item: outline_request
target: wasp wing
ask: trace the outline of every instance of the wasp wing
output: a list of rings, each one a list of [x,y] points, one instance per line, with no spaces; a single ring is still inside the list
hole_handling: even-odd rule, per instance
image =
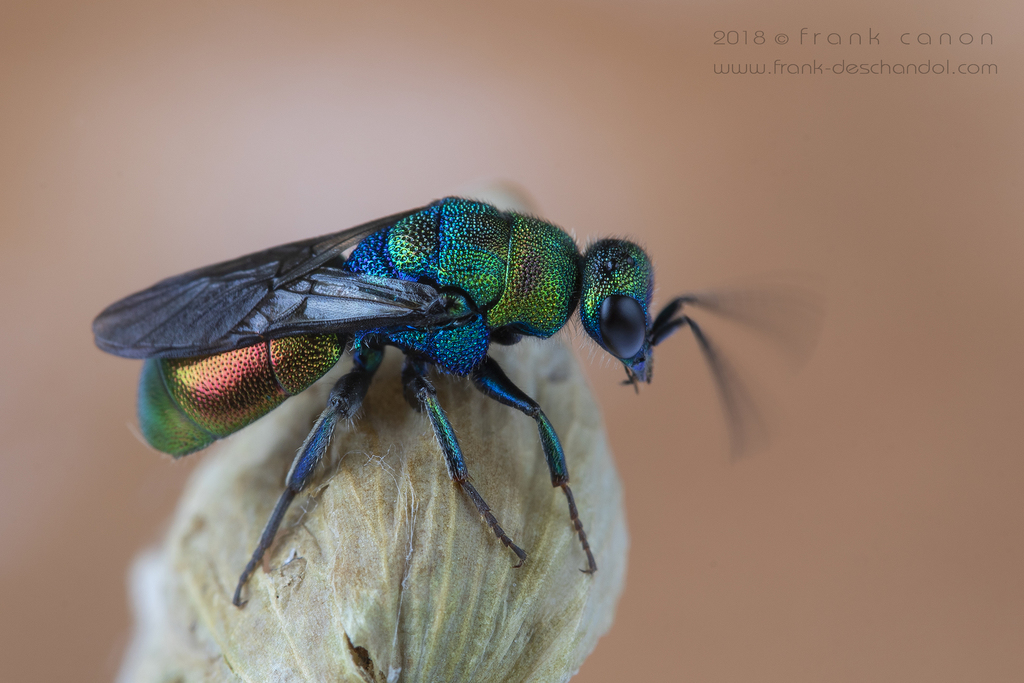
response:
[[[169,278],[109,306],[94,320],[93,329],[97,345],[106,352],[129,358],[187,357],[227,351],[272,338],[319,332],[349,333],[381,327],[441,325],[452,321],[437,290],[426,284],[352,274],[326,264],[369,234],[422,209],[415,209],[322,237],[287,244]]]

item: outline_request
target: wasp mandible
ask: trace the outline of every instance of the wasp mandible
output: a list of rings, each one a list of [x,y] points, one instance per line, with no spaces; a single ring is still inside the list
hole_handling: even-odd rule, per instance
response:
[[[684,307],[699,304],[716,311],[715,301],[694,295],[676,297],[652,317],[653,269],[648,255],[634,243],[618,239],[602,239],[582,251],[564,230],[537,218],[468,199],[452,197],[326,236],[290,243],[166,279],[105,309],[92,324],[99,348],[121,357],[145,359],[139,387],[138,414],[143,435],[154,448],[178,457],[195,452],[255,421],[326,374],[347,350],[352,355],[353,369],[339,379],[290,467],[284,490],[237,585],[232,603],[242,607],[241,591],[273,540],[291,502],[309,483],[337,423],[355,415],[389,345],[405,353],[402,377],[404,396],[414,409],[427,413],[451,479],[469,497],[496,537],[516,555],[520,567],[528,555],[509,537],[469,478],[463,453],[426,372],[432,367],[443,373],[467,376],[482,393],[535,419],[552,481],[566,496],[570,521],[586,555],[586,574],[598,569],[569,485],[569,472],[558,436],[538,403],[515,386],[488,353],[490,343],[510,345],[525,337],[549,338],[563,327],[577,309],[586,335],[623,364],[629,384],[651,381],[653,347],[684,325],[694,334],[716,381],[730,422],[739,422],[738,392],[718,354]]]

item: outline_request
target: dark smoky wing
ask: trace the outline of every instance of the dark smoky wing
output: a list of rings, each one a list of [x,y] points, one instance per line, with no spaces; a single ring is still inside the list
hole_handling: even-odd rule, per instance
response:
[[[119,301],[105,309],[94,321],[93,329],[97,346],[110,353],[128,358],[144,358],[162,354],[182,356],[216,352],[228,339],[231,330],[263,300],[271,289],[268,275],[277,270],[273,264],[266,264],[258,270],[234,272],[231,277],[198,277],[191,279],[166,280],[150,288]]]
[[[352,274],[330,268],[324,268],[286,286],[271,291],[232,331],[255,339],[272,338],[321,332],[350,333],[384,327],[408,326],[427,327],[447,324],[455,320],[446,310],[444,297],[430,285],[407,281]]]
[[[166,287],[175,287],[187,282],[204,279],[236,276],[241,277],[248,273],[258,272],[261,277],[269,272],[277,285],[299,278],[335,258],[370,234],[383,227],[391,225],[427,207],[421,207],[378,219],[334,233],[289,243],[190,271],[164,280],[145,291]]]
[[[178,288],[143,292],[115,304],[99,316],[93,325],[97,344],[103,350],[120,356],[133,358],[162,357],[186,357],[223,352],[273,338],[326,332],[347,334],[380,327],[441,325],[454,321],[445,309],[443,298],[433,287],[419,283],[363,276],[325,267],[278,289],[268,279],[239,281],[222,278],[211,278],[185,283]]]
[[[169,278],[109,306],[93,321],[96,344],[105,351],[128,358],[183,357],[228,351],[268,338],[318,331],[350,332],[388,324],[433,324],[444,319],[437,291],[428,285],[353,275],[325,265],[377,229],[396,222],[420,209],[386,217],[334,234],[287,244]]]

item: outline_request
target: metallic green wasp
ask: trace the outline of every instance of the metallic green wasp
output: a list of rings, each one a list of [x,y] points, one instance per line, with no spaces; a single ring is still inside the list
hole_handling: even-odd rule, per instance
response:
[[[586,574],[598,569],[569,486],[569,472],[558,436],[538,404],[514,385],[487,352],[491,343],[514,344],[524,336],[548,338],[564,326],[578,307],[583,329],[597,344],[621,362],[632,385],[651,380],[652,348],[683,325],[693,332],[716,379],[730,421],[739,422],[738,396],[727,370],[697,324],[681,310],[690,303],[716,309],[713,301],[694,296],[677,297],[652,318],[653,269],[649,257],[635,243],[614,239],[599,240],[581,254],[572,237],[551,223],[471,200],[449,197],[421,208],[394,215],[327,236],[291,243],[166,279],[105,309],[92,324],[97,346],[122,357],[145,358],[137,407],[143,434],[156,449],[178,456],[197,451],[253,422],[320,378],[349,350],[354,368],[337,381],[323,410],[298,453],[287,476],[286,487],[237,586],[233,600],[240,607],[242,588],[272,542],[291,500],[307,486],[337,423],[356,413],[381,362],[385,345],[397,347],[406,355],[401,377],[408,402],[428,415],[452,480],[467,494],[498,539],[523,563],[527,554],[510,539],[469,479],[461,449],[427,374],[428,369],[469,377],[482,393],[535,419],[553,484],[565,493],[571,522],[586,555]]]

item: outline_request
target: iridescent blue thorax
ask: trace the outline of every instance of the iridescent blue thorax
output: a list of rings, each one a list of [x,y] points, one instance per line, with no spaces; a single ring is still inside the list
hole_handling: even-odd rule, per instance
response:
[[[356,338],[374,334],[401,348],[421,354],[446,371],[465,375],[483,360],[495,331],[548,338],[565,324],[579,300],[580,256],[574,241],[561,229],[538,219],[497,209],[489,204],[449,197],[366,237],[353,252],[344,267],[351,272],[429,283],[452,297],[453,305],[466,307],[468,315],[458,324],[436,329],[394,329],[367,331]]]

